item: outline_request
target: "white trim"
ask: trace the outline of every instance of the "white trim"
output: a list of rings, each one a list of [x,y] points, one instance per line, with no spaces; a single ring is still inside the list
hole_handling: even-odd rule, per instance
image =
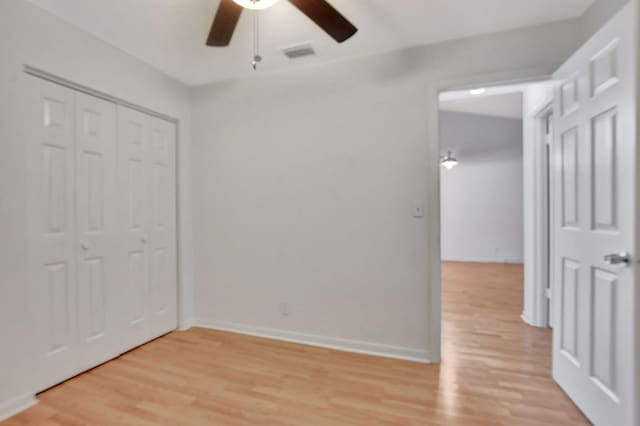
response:
[[[485,257],[487,258],[475,257],[458,257],[454,258],[443,258],[441,262],[455,262],[478,263],[482,263],[505,264],[523,264],[525,260],[521,258],[517,259],[510,259],[498,258],[500,259]]]
[[[188,330],[193,327],[197,324],[197,321],[193,318],[189,319],[187,319],[180,322],[178,328],[179,331],[184,331]]]
[[[531,325],[539,327],[549,327],[548,301],[546,296],[547,288],[547,279],[550,279],[550,261],[551,257],[549,236],[550,224],[547,218],[551,209],[551,185],[547,177],[547,167],[550,167],[550,159],[546,159],[547,139],[544,133],[545,117],[549,114],[553,114],[553,96],[542,101],[530,116],[533,121],[534,140],[534,153],[533,164],[535,175],[532,191],[534,193],[535,201],[530,217],[533,227],[533,249],[531,263],[533,275],[533,292],[529,294],[533,296],[531,318]]]
[[[537,325],[533,323],[527,314],[523,311],[521,315],[521,319],[527,324],[531,326],[537,326]]]
[[[0,422],[5,420],[33,406],[38,402],[35,395],[27,394],[0,403]]]
[[[278,340],[332,349],[342,351],[392,358],[423,363],[433,363],[430,353],[424,350],[367,342],[309,334],[269,328],[251,326],[222,321],[206,320],[196,322],[193,326],[204,328]]]
[[[67,79],[39,68],[24,64],[23,69],[24,73],[68,88],[118,105],[123,106],[154,117],[177,124],[180,123],[178,119],[155,111],[142,106],[91,88]]]
[[[447,78],[440,78],[428,85],[424,93],[427,97],[428,104],[427,111],[428,140],[427,145],[428,152],[427,169],[428,177],[426,199],[436,201],[426,227],[426,235],[429,247],[429,254],[426,260],[427,265],[431,266],[430,283],[431,290],[429,294],[430,318],[430,354],[433,362],[439,362],[441,358],[442,316],[441,243],[441,226],[440,209],[441,205],[440,188],[440,168],[439,101],[439,96],[441,92],[470,89],[476,87],[485,87],[545,81],[551,78],[547,71],[534,67],[526,69],[508,70]]]

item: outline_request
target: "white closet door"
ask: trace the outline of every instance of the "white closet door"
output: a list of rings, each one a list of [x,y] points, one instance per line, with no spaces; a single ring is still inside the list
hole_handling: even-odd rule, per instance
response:
[[[75,188],[74,157],[74,91],[34,78],[31,82],[30,118],[26,120],[28,166],[28,191],[30,288],[35,329],[36,360],[32,378],[35,389],[41,390],[68,378],[76,373],[76,311],[76,251],[74,201]]]
[[[31,378],[34,390],[43,390],[110,359],[129,349],[175,329],[177,325],[175,135],[174,124],[32,77],[30,96],[30,118],[24,122],[27,134],[30,289],[35,328],[36,359]]]
[[[146,150],[149,162],[147,178],[150,198],[148,223],[149,235],[148,245],[150,265],[149,271],[151,324],[152,337],[156,337],[175,329],[177,325],[176,233],[175,227],[176,219],[176,208],[175,141],[176,129],[174,124],[160,119],[150,117],[150,130],[151,138]]]
[[[120,353],[121,346],[118,342],[118,318],[117,311],[120,301],[116,240],[117,236],[116,207],[117,199],[115,194],[116,182],[116,108],[114,104],[84,94],[76,93],[76,130],[75,135],[76,159],[76,205],[77,295],[79,352],[79,369],[85,370],[114,357]]]
[[[147,245],[148,239],[147,229],[148,205],[148,193],[146,181],[147,170],[146,149],[150,139],[148,120],[147,116],[119,105],[117,109],[118,118],[119,186],[120,198],[121,262],[123,286],[125,349],[129,349],[149,340],[151,333],[150,316],[148,302],[148,273],[149,265]]]
[[[175,128],[173,124],[124,107],[118,106],[118,128],[121,219],[123,280],[124,286],[126,350],[177,328],[177,301],[175,218]]]

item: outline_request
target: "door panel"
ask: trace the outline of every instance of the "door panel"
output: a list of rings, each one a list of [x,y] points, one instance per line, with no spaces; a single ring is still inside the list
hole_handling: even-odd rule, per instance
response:
[[[125,336],[123,349],[127,350],[141,344],[150,339],[151,333],[151,324],[148,304],[149,294],[147,235],[148,199],[147,183],[148,164],[146,150],[150,142],[149,117],[141,113],[118,105],[117,110],[118,119],[119,181],[120,229],[121,239],[120,254],[123,283],[123,327]]]
[[[616,369],[615,361],[617,348],[616,335],[616,291],[619,286],[617,275],[599,268],[593,268],[591,284],[591,300],[594,301],[592,308],[592,321],[593,333],[590,350],[591,356],[590,375],[599,386],[612,397],[617,394],[615,373]]]
[[[152,333],[154,337],[164,334],[176,328],[177,324],[177,294],[176,281],[175,196],[176,192],[175,179],[175,125],[171,123],[155,118],[151,118],[151,141],[148,152],[150,165],[149,184],[149,194],[151,195],[149,224],[150,232],[149,246],[151,259],[150,266],[150,278],[152,325]]]
[[[554,328],[553,371],[555,379],[595,425],[636,426],[634,378],[637,374],[638,361],[635,355],[634,312],[636,308],[634,301],[635,266],[623,264],[612,265],[605,262],[604,256],[612,253],[635,252],[636,206],[636,125],[635,85],[634,13],[630,4],[600,31],[556,72],[556,78],[561,81],[556,97],[555,140],[552,147],[552,184],[555,210],[551,213],[554,229],[552,278],[559,295],[554,301],[556,324]]]
[[[616,214],[617,196],[616,174],[617,170],[616,152],[617,138],[616,134],[617,122],[617,110],[613,109],[596,116],[592,121],[592,163],[591,167],[593,187],[592,210],[592,229],[603,231],[617,231],[617,226]]]
[[[125,284],[128,349],[175,329],[177,325],[175,197],[175,124],[142,114],[124,107],[118,107],[120,160],[122,180],[120,186],[123,196],[121,203],[124,207],[121,219],[124,245]]]
[[[563,261],[564,268],[562,273],[561,290],[561,296],[562,311],[561,324],[558,331],[561,335],[561,349],[564,355],[568,357],[574,364],[579,365],[578,341],[579,341],[580,324],[578,315],[580,286],[579,285],[579,278],[580,264],[574,261],[566,258]]]
[[[562,181],[562,209],[563,225],[566,229],[570,227],[575,228],[579,227],[579,215],[578,198],[579,186],[578,163],[578,155],[579,145],[577,128],[571,128],[562,134],[561,145],[561,149],[562,167],[561,171]]]
[[[76,325],[75,243],[74,190],[75,173],[74,168],[74,94],[71,90],[37,79],[31,79],[31,95],[32,116],[29,121],[27,150],[29,234],[30,258],[30,290],[36,328],[37,360],[33,373],[35,389],[42,390],[75,374],[76,368],[75,350],[77,346],[75,333]]]
[[[76,223],[78,332],[80,341],[79,356],[79,368],[84,371],[119,354],[117,318],[114,308],[119,302],[119,278],[117,272],[116,244],[117,230],[115,203],[116,167],[116,117],[114,104],[77,92],[76,97],[75,165],[76,169]]]

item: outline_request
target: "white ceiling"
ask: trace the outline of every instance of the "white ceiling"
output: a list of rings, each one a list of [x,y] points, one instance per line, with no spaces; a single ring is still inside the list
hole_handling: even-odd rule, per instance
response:
[[[471,114],[492,116],[508,118],[522,119],[523,115],[523,93],[528,89],[540,85],[548,84],[548,82],[533,82],[529,83],[511,84],[494,86],[469,88],[461,90],[453,90],[440,93],[439,98],[439,106],[441,110],[467,113]],[[472,94],[470,89],[481,89],[485,91],[480,94]]]
[[[330,0],[332,4],[359,28],[359,32],[344,44],[337,44],[313,23],[285,0],[281,0],[273,7],[260,13],[262,35],[261,40],[263,61],[260,72],[377,53],[407,47],[505,30],[580,16],[594,0]],[[253,73],[250,64],[252,53],[252,12],[244,11],[229,48],[209,48],[204,45],[219,0],[29,0],[78,27],[119,48],[189,85],[198,85],[214,81],[247,76]],[[312,42],[318,56],[291,61],[279,49],[302,42]]]
[[[443,110],[473,114],[508,118],[521,119],[523,115],[522,92],[476,97],[472,97],[441,102],[439,107]]]

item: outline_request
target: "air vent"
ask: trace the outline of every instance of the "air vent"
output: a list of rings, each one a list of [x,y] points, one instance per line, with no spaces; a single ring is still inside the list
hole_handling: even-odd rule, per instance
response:
[[[315,55],[315,52],[311,44],[302,44],[293,46],[283,49],[284,54],[291,59],[295,59],[306,56]]]

